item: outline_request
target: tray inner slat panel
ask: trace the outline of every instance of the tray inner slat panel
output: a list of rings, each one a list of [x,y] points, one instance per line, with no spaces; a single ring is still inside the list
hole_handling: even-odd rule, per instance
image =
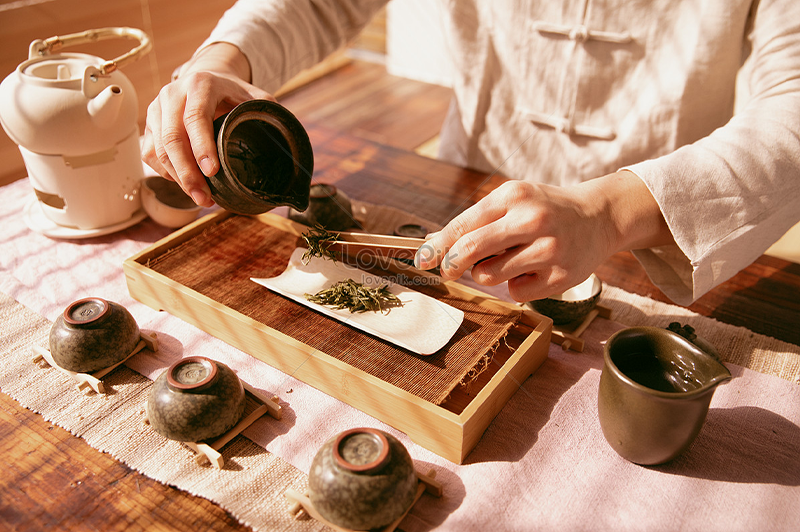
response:
[[[232,215],[165,253],[148,261],[149,268],[236,311],[434,404],[441,404],[458,385],[468,379],[471,370],[488,357],[520,316],[514,313],[504,314],[440,291],[434,287],[416,286],[412,287],[465,312],[464,322],[452,340],[441,351],[429,356],[419,356],[336,321],[274,293],[251,281],[250,277],[271,277],[279,274],[285,269],[292,251],[303,242],[288,233],[250,217]]]

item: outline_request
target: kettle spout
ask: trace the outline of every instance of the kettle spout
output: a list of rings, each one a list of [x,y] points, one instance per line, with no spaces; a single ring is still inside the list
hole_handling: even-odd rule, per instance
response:
[[[112,85],[107,87],[88,102],[88,110],[90,115],[97,124],[102,127],[106,126],[110,126],[114,124],[121,108],[123,100],[123,90],[117,85]]]

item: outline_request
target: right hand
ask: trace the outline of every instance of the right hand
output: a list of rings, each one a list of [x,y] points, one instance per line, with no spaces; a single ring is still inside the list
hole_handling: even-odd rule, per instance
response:
[[[619,251],[674,245],[674,239],[657,202],[643,181],[635,174],[625,169],[618,172],[566,187],[561,187],[517,181],[506,182],[452,220],[440,231],[430,236],[418,251],[415,260],[416,268],[428,270],[440,265],[440,274],[444,280],[458,279],[468,268],[472,267],[472,278],[480,285],[491,286],[507,281],[510,296],[520,302],[545,298],[583,282],[609,256]]]
[[[236,105],[251,99],[275,100],[270,94],[233,75],[204,70],[196,70],[183,74],[176,80],[163,87],[156,98],[148,107],[142,150],[142,160],[165,178],[175,181],[198,205],[208,207],[214,204],[204,176],[214,176],[220,167],[213,127],[214,119],[232,110]]]

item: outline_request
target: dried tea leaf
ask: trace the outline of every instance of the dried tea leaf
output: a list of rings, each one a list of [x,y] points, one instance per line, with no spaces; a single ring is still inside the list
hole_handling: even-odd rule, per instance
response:
[[[307,300],[316,303],[341,309],[347,308],[351,312],[382,311],[386,308],[403,305],[400,299],[388,290],[388,285],[382,285],[376,288],[368,287],[352,279],[344,279],[330,287],[313,294],[304,294]]]
[[[667,328],[669,330],[678,334],[691,342],[693,342],[697,339],[697,335],[695,333],[695,329],[691,326],[689,324],[683,325],[679,322],[671,322]]]
[[[328,231],[322,226],[318,224],[302,235],[307,245],[307,251],[303,254],[302,259],[303,264],[307,264],[311,258],[318,257],[325,259],[336,260],[336,253],[329,249],[332,243],[338,239],[338,233],[332,233]]]

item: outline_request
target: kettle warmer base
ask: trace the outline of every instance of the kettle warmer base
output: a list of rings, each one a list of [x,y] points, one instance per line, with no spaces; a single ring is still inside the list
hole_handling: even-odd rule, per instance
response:
[[[143,209],[139,210],[128,219],[119,223],[99,228],[86,230],[58,225],[45,215],[37,198],[33,196],[25,207],[23,216],[26,224],[31,230],[52,238],[63,239],[82,239],[102,236],[120,231],[136,225],[148,216]]]

